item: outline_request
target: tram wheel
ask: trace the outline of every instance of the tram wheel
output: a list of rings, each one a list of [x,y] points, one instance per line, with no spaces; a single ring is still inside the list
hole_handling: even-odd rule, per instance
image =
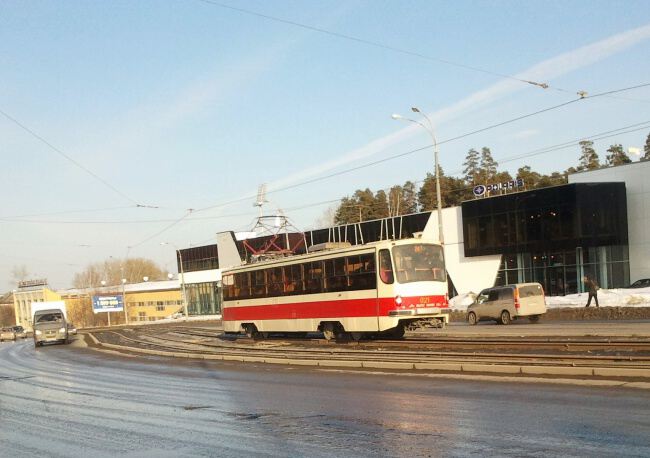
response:
[[[254,324],[249,324],[245,326],[245,332],[247,337],[252,338],[257,338],[259,334],[258,330]]]
[[[334,323],[325,323],[322,327],[322,332],[324,337],[328,342],[336,337],[335,328],[333,324]]]
[[[507,325],[511,323],[511,319],[510,314],[507,310],[503,310],[500,316],[500,323],[504,325]]]

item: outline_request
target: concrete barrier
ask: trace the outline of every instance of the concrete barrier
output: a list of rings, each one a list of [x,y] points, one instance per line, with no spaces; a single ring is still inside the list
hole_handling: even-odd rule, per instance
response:
[[[464,372],[483,372],[487,373],[510,374],[517,374],[521,373],[521,367],[517,365],[506,365],[484,364],[469,364],[463,363],[461,366],[461,370]]]

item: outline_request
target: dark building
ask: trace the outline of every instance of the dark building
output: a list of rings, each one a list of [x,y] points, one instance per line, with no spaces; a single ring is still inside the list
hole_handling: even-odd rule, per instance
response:
[[[629,282],[628,241],[626,193],[625,183],[576,183],[565,185],[463,202],[462,211],[464,251],[466,257],[499,254],[503,255],[496,281],[496,285],[520,282],[535,281],[541,283],[549,295],[562,295],[581,291],[581,280],[584,275],[589,275],[599,280],[602,287],[610,288],[626,286]]]

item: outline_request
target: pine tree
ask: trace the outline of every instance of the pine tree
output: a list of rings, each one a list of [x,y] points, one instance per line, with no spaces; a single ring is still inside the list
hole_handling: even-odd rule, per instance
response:
[[[644,147],[644,151],[645,153],[641,160],[645,161],[650,160],[650,133],[649,133],[646,139],[646,141]]]
[[[481,151],[480,168],[480,174],[484,182],[488,182],[494,178],[497,172],[498,163],[494,160],[488,147],[483,147]]]
[[[581,155],[579,160],[579,164],[577,168],[578,171],[583,170],[591,170],[596,169],[600,167],[600,163],[598,155],[593,147],[593,142],[588,140],[584,140],[579,142],[581,150]]]
[[[531,167],[526,165],[527,166],[520,167],[517,172],[517,178],[521,178],[524,182],[525,189],[535,189],[541,177],[539,173],[532,171]]]
[[[465,159],[463,172],[464,174],[464,178],[469,184],[473,185],[478,184],[477,179],[480,171],[479,164],[479,152],[472,148],[468,152]]]
[[[387,197],[388,199],[388,204],[389,216],[396,216],[414,213],[417,213],[417,195],[414,182],[408,181],[402,186],[396,185],[391,187]]]
[[[607,155],[607,164],[611,166],[616,166],[624,164],[627,164],[632,162],[623,149],[622,144],[617,144],[615,145],[611,145],[607,152],[611,153]]]
[[[408,181],[404,183],[402,193],[403,205],[402,203],[403,210],[400,211],[400,214],[409,214],[418,212],[417,197],[416,186],[412,181]]]
[[[372,204],[371,211],[368,219],[376,219],[385,218],[389,216],[388,199],[385,190],[380,190],[375,193],[374,200]]]

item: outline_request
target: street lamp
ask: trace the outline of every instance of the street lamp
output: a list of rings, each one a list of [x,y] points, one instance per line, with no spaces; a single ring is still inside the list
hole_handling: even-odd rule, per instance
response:
[[[440,188],[440,172],[438,156],[438,148],[433,126],[432,122],[426,114],[421,112],[417,107],[412,107],[411,110],[416,113],[418,113],[426,119],[428,126],[419,121],[404,117],[398,114],[393,114],[391,117],[396,120],[402,120],[414,123],[418,125],[427,131],[431,137],[433,143],[434,153],[434,161],[436,185],[437,202],[438,230],[439,240],[442,246],[444,242],[442,218],[441,193]]]
[[[160,245],[170,245],[174,247],[179,256],[180,265],[181,283],[182,295],[184,315],[186,321],[188,318],[188,308],[186,296],[186,291],[184,279],[184,273],[183,266],[182,253],[180,249],[174,244],[167,242],[161,242]]]
[[[122,295],[123,305],[125,320],[125,324],[128,325],[128,318],[127,303],[125,293],[125,284],[127,283],[127,279],[122,277],[121,281],[122,287]],[[122,270],[122,275],[124,275],[123,271],[123,267]]]

